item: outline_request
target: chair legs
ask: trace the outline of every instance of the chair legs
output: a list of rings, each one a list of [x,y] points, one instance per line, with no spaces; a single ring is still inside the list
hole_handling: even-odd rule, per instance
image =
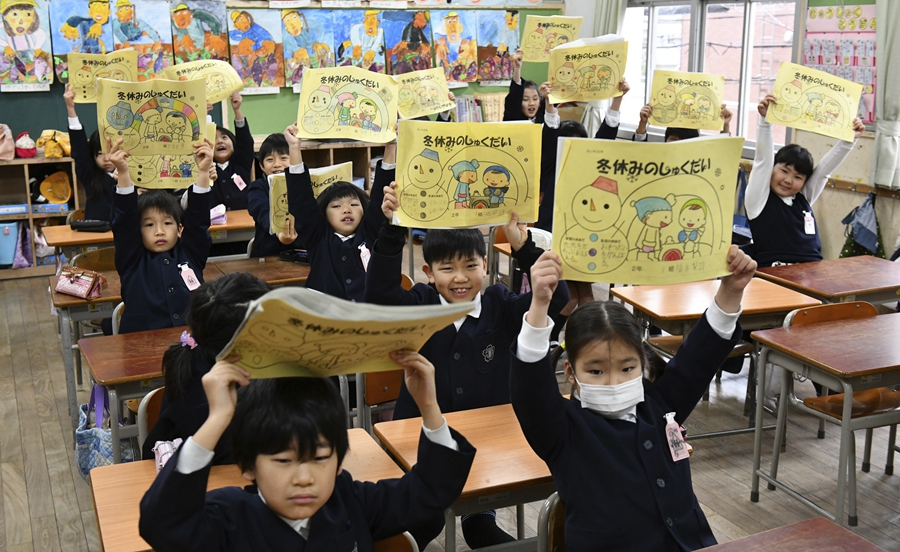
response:
[[[895,424],[890,427],[887,455],[887,459],[885,469],[885,475],[893,475],[893,468],[894,452],[898,450],[896,445],[897,425]]]
[[[870,463],[871,449],[873,433],[873,429],[870,428],[865,430],[865,441],[863,458],[861,466],[861,471],[868,473],[870,470]]]

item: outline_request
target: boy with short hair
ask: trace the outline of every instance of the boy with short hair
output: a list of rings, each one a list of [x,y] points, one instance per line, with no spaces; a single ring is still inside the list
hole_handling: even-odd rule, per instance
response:
[[[249,381],[250,373],[224,359],[201,379],[209,402],[209,418],[166,464],[141,502],[140,534],[156,551],[277,550],[321,550],[374,552],[374,542],[400,533],[442,513],[461,494],[476,450],[459,434],[448,428],[435,399],[433,366],[415,351],[397,351],[391,355],[405,370],[405,381],[423,414],[423,433],[419,440],[418,463],[402,478],[369,483],[355,481],[340,466],[349,446],[344,405],[334,385],[322,378],[285,378]],[[231,487],[205,492],[214,448],[229,424],[233,433],[233,455],[244,477],[253,483],[242,489]],[[239,400],[236,385],[249,386],[241,391]]]
[[[114,213],[111,225],[115,247],[115,264],[120,277],[122,299],[128,306],[121,318],[120,332],[124,333],[186,325],[185,316],[191,292],[203,283],[203,274],[210,248],[209,168],[213,160],[212,146],[208,139],[194,144],[194,155],[199,171],[196,182],[187,192],[191,199],[185,212],[176,198],[164,190],[151,190],[138,195],[130,177],[127,162],[130,153],[121,149],[121,139],[114,144],[107,138],[109,160],[116,167],[118,180],[114,202]]]
[[[304,249],[304,241],[297,235],[295,219],[291,217],[285,223],[283,231],[275,234],[270,234],[270,205],[268,175],[284,173],[290,165],[289,146],[282,133],[273,133],[268,136],[260,147],[258,157],[263,175],[248,186],[247,194],[248,210],[255,222],[255,236],[250,256],[255,258],[275,255],[291,249]]]

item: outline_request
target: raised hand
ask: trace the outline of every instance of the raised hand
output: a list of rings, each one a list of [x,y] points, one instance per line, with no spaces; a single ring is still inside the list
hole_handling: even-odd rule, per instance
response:
[[[434,365],[418,352],[406,350],[399,350],[391,353],[391,358],[404,369],[404,377],[407,389],[419,408],[425,427],[429,429],[438,429],[444,422],[440,409],[437,402],[434,378]]]
[[[526,242],[528,238],[527,224],[519,222],[517,211],[511,211],[510,221],[504,226],[504,231],[510,245],[514,251],[518,251]]]
[[[388,221],[392,221],[394,212],[399,211],[399,202],[396,193],[397,182],[393,181],[390,185],[383,188],[384,193],[384,197],[382,205],[382,212]]]
[[[775,96],[771,94],[767,94],[758,104],[758,111],[761,117],[764,118],[767,116],[768,109],[771,104],[778,104]]]

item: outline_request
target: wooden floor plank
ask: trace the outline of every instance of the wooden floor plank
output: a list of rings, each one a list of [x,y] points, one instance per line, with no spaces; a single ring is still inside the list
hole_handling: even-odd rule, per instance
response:
[[[78,501],[68,460],[68,455],[63,438],[59,430],[58,420],[41,424],[49,473],[56,519],[60,542],[65,543],[66,551],[87,551],[87,546]]]
[[[15,546],[32,542],[32,531],[25,477],[24,465],[20,462],[0,463],[0,471],[2,479],[3,509],[6,532],[7,549],[12,550]]]
[[[37,518],[32,520],[33,534],[33,544],[35,552],[59,552],[62,550],[55,516],[51,515]],[[70,549],[67,546],[66,550]]]

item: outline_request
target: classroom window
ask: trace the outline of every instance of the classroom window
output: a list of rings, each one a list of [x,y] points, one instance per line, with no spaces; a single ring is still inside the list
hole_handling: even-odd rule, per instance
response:
[[[623,34],[628,44],[628,58],[625,71],[625,76],[631,88],[630,92],[624,96],[622,103],[621,110],[623,121],[637,122],[637,115],[645,103],[645,90],[649,84],[647,76],[648,52],[649,8],[643,7],[629,7],[626,11]]]
[[[791,62],[794,32],[795,1],[783,1],[781,2],[759,2],[751,4],[750,14],[752,31],[749,43],[752,53],[752,58],[748,73],[749,85],[747,89],[745,105],[742,110],[745,122],[743,135],[749,140],[756,140],[756,127],[759,117],[757,110],[758,101],[767,93],[771,92],[781,61]],[[776,144],[785,144],[786,127],[779,125],[773,125],[773,137]]]

